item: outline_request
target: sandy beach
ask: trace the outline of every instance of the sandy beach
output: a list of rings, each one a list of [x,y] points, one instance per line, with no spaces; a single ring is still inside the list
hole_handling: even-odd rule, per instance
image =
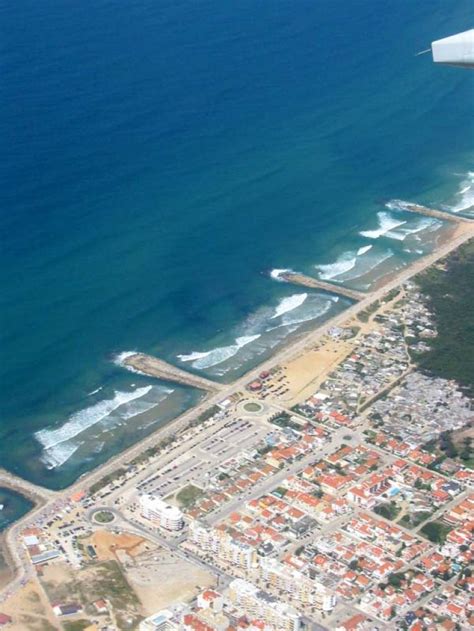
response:
[[[154,445],[162,439],[183,430],[193,419],[213,405],[221,401],[235,392],[244,390],[246,385],[258,376],[261,371],[270,369],[278,365],[287,364],[301,357],[300,370],[304,373],[312,359],[306,359],[305,355],[314,351],[314,347],[333,326],[345,326],[355,318],[358,312],[363,310],[376,300],[380,300],[386,293],[395,288],[446,256],[465,242],[474,237],[474,222],[466,221],[448,225],[439,238],[439,245],[435,251],[423,257],[390,278],[386,278],[384,283],[368,294],[364,299],[337,315],[277,352],[271,357],[214,395],[209,396],[197,406],[192,408],[152,434],[81,478],[58,495],[70,494],[80,489],[84,489],[115,469],[125,464],[142,453],[145,449]],[[330,357],[337,363],[336,352],[333,357],[330,350],[328,351]],[[339,350],[343,355],[343,346]]]
[[[165,438],[184,430],[197,416],[234,393],[245,391],[246,385],[254,379],[264,370],[270,370],[277,366],[285,366],[291,382],[290,391],[284,402],[288,406],[303,399],[310,389],[314,388],[350,349],[350,342],[338,341],[330,341],[321,348],[321,341],[332,327],[363,326],[357,319],[357,314],[389,292],[446,256],[465,242],[474,237],[474,222],[465,221],[450,225],[439,238],[439,245],[435,251],[423,257],[390,278],[386,278],[384,283],[364,298],[333,318],[329,319],[320,326],[305,334],[277,352],[270,358],[214,394],[208,393],[205,399],[144,439],[78,479],[74,484],[59,492],[52,491],[38,487],[6,473],[5,486],[11,485],[18,479],[17,488],[21,491],[25,483],[43,501],[64,499],[81,490],[86,490],[93,484],[143,453],[147,448],[152,447]],[[11,544],[26,523],[30,523],[41,506],[14,524],[3,533],[3,539]]]

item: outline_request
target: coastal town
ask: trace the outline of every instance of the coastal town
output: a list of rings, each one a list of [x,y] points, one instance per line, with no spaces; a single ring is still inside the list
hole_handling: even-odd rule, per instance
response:
[[[15,573],[0,595],[0,626],[11,629],[50,629],[111,631],[116,629],[220,631],[241,630],[311,630],[366,631],[379,629],[454,630],[471,628],[474,623],[472,560],[474,511],[474,479],[471,444],[474,413],[471,399],[456,382],[421,371],[416,360],[438,335],[436,321],[415,279],[409,278],[389,288],[370,304],[362,303],[291,354],[224,391],[218,388],[191,421],[137,452],[117,468],[77,483],[66,493],[37,490],[37,507],[6,533]]]
[[[474,631],[474,153],[472,0],[277,2],[125,2],[70,0],[63,2],[6,2],[0,12],[5,31],[1,47],[3,105],[0,120],[6,151],[0,167],[4,203],[0,214],[2,283],[0,465],[0,631]]]

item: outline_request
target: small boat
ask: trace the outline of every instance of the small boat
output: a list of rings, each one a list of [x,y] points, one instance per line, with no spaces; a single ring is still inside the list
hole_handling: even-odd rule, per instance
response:
[[[4,509],[4,504],[0,504],[0,511]]]

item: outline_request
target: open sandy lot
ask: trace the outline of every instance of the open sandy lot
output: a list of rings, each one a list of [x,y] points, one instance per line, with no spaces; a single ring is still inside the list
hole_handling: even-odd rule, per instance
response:
[[[58,630],[61,628],[58,623],[41,588],[36,583],[36,581],[29,581],[23,588],[16,592],[4,602],[0,604],[0,611],[12,617],[13,623],[7,627],[9,631],[49,631]]]
[[[129,582],[137,594],[145,610],[150,615],[160,609],[175,603],[190,600],[204,588],[215,585],[215,577],[210,573],[162,548],[155,548],[139,555],[132,559],[122,559],[123,567]]]

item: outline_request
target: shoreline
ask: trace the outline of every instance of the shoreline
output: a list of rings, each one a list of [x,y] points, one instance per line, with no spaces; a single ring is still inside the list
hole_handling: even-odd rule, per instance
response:
[[[43,495],[38,494],[35,490],[26,488],[22,483],[23,478],[17,478],[13,479],[9,477],[5,480],[0,480],[1,487],[15,492],[25,498],[32,503],[31,508],[23,515],[6,526],[0,533],[0,592],[8,588],[15,579],[19,569],[19,565],[15,557],[13,545],[9,541],[12,531],[25,522],[47,505],[49,500]],[[3,478],[4,473],[1,472]]]
[[[191,421],[211,407],[239,390],[245,390],[246,385],[258,376],[261,371],[295,358],[311,347],[334,326],[340,326],[356,317],[358,313],[397,287],[447,256],[460,246],[474,237],[474,223],[467,220],[449,226],[440,234],[439,241],[433,252],[420,258],[402,270],[385,276],[377,286],[365,297],[338,314],[290,341],[265,360],[255,366],[240,377],[216,392],[207,392],[198,404],[190,408],[141,440],[100,464],[81,476],[74,482],[60,490],[54,490],[34,484],[7,471],[0,470],[0,484],[24,495],[34,503],[33,508],[22,517],[8,526],[0,535],[0,551],[4,557],[10,576],[5,585],[0,582],[0,591],[4,592],[7,588],[12,589],[21,567],[20,558],[16,558],[14,542],[23,525],[31,522],[44,506],[51,502],[66,498],[79,491],[87,490],[90,486],[142,454],[148,448],[153,447],[162,440],[187,428]]]
[[[382,284],[364,298],[310,331],[289,342],[268,358],[255,366],[233,382],[224,385],[222,390],[214,394],[208,393],[197,406],[191,408],[151,434],[82,476],[72,484],[57,493],[73,492],[90,485],[114,469],[124,464],[138,455],[156,442],[183,429],[185,424],[216,403],[226,398],[226,393],[230,394],[243,388],[262,371],[300,354],[308,344],[312,345],[331,328],[351,319],[373,302],[449,254],[465,242],[474,237],[474,223],[467,220],[447,227],[444,236],[440,234],[440,242],[433,252],[420,258],[404,269],[395,273],[391,278],[385,277]]]
[[[363,299],[351,305],[341,312],[319,324],[309,331],[302,332],[286,342],[272,355],[256,365],[232,382],[217,384],[223,386],[216,392],[207,392],[198,404],[190,408],[150,434],[82,475],[69,485],[57,490],[32,483],[25,479],[5,471],[12,480],[22,481],[41,491],[57,495],[69,492],[88,484],[92,484],[98,473],[107,475],[111,466],[120,466],[126,459],[132,459],[152,442],[164,438],[170,433],[182,430],[183,423],[204,411],[212,405],[226,397],[225,393],[243,387],[263,370],[301,353],[306,345],[316,341],[326,333],[328,329],[352,318],[386,293],[441,259],[474,236],[474,222],[466,221],[447,225],[439,236],[438,243],[433,252],[421,257],[403,269],[387,274],[375,283],[373,291],[367,293]],[[150,374],[150,378],[157,378]]]
[[[469,226],[469,222],[450,223],[446,222],[446,224],[440,231],[440,233],[437,237],[432,252],[422,256],[401,270],[395,270],[384,275],[375,282],[373,291],[369,295],[382,290],[386,286],[393,281],[400,275],[425,260],[424,259],[433,255],[452,241],[459,237],[464,231],[461,227],[465,226]]]

